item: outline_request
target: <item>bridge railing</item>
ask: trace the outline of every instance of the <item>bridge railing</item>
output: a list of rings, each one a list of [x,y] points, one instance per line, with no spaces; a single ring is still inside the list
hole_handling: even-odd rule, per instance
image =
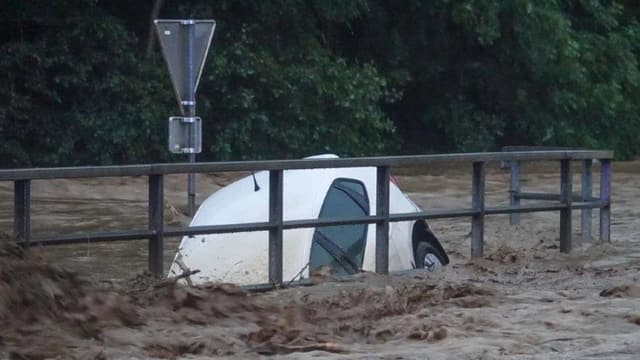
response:
[[[600,209],[600,240],[610,241],[611,167],[613,152],[601,150],[544,150],[540,151],[519,151],[375,157],[228,162],[155,164],[119,166],[43,168],[0,170],[0,181],[14,181],[13,235],[16,241],[25,247],[94,242],[148,239],[148,268],[156,275],[163,275],[164,237],[176,236],[254,231],[269,231],[269,282],[273,285],[282,285],[283,252],[282,248],[283,230],[299,228],[351,224],[376,224],[376,273],[388,274],[389,222],[425,219],[471,217],[471,257],[483,256],[485,215],[510,214],[512,223],[517,223],[517,214],[531,212],[560,211],[560,252],[569,252],[572,246],[571,215],[574,209],[589,210],[583,213],[583,235],[585,230],[585,214],[589,215],[589,234],[591,209]],[[143,229],[56,235],[32,238],[30,214],[31,180],[108,177],[127,177],[148,176],[148,227]],[[235,171],[262,171],[269,171],[269,220],[264,222],[188,227],[167,227],[164,223],[164,177],[169,174],[208,173]],[[331,168],[342,168],[347,167],[373,167],[377,168],[376,209],[374,215],[345,219],[310,219],[283,221],[283,175],[285,170]],[[472,163],[471,207],[394,214],[389,213],[389,189],[390,167],[420,167],[443,162]],[[558,193],[546,194],[521,192],[519,182],[519,164],[523,161],[551,161],[560,161],[560,188]],[[485,206],[485,164],[495,161],[511,164],[510,204],[506,206]],[[582,196],[573,196],[571,161],[583,161]],[[596,158],[601,164],[599,198],[591,197],[591,161]],[[521,199],[549,200],[545,203],[521,204]]]

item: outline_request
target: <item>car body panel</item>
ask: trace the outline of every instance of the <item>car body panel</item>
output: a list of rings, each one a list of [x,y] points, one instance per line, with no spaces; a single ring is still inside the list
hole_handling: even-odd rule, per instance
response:
[[[215,282],[228,282],[242,285],[268,283],[268,231],[222,234],[211,234],[184,237],[169,272],[169,276],[180,275],[186,268],[201,271],[191,276],[192,283]],[[369,204],[370,214],[375,213],[376,205],[376,169],[371,167],[361,168],[340,168],[301,170],[287,170],[283,172],[283,216],[285,221],[318,218],[326,194],[334,180],[339,178],[352,179],[362,182],[366,188]],[[252,176],[245,177],[217,191],[206,199],[195,214],[190,226],[217,225],[268,221],[269,175],[267,171],[255,173],[255,179],[262,189],[254,192],[254,181]],[[285,230],[283,236],[283,281],[290,281],[309,276],[308,265],[315,228]],[[411,240],[412,222],[392,222],[390,226],[389,271],[409,269],[413,267],[413,252]],[[396,213],[421,211],[395,184],[390,183],[390,213]],[[368,225],[362,267],[366,271],[375,271],[375,225]]]

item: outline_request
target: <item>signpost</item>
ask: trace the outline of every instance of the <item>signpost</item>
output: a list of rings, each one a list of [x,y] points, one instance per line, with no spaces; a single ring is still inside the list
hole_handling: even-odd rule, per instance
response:
[[[169,117],[169,152],[187,154],[189,162],[195,162],[196,154],[201,152],[202,146],[202,128],[201,119],[196,116],[196,105],[195,96],[216,24],[214,20],[154,20],[156,28],[164,57],[168,66],[176,97],[183,116]],[[189,173],[188,178],[188,215],[193,218],[195,211],[195,174]]]

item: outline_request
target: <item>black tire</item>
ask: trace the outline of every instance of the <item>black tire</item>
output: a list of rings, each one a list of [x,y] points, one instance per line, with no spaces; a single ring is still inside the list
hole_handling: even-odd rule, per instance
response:
[[[448,263],[448,258],[437,249],[429,243],[424,241],[416,243],[416,247],[414,250],[414,257],[416,268],[421,269],[426,269],[429,271],[433,271],[438,268],[442,267]]]

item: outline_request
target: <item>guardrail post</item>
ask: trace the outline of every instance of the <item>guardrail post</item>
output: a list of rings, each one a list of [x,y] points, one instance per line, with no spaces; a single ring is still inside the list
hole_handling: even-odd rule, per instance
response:
[[[520,182],[521,174],[521,167],[520,161],[516,160],[510,160],[510,187],[509,191],[510,205],[513,206],[520,206],[520,201],[519,195],[521,188]],[[520,223],[520,213],[512,213],[508,215],[510,220],[510,225],[515,225]]]
[[[600,199],[601,203],[600,214],[600,241],[610,241],[610,228],[611,224],[610,220],[611,212],[611,159],[600,159],[601,166],[600,175]]]
[[[18,242],[21,241],[25,249],[29,249],[31,236],[30,231],[30,185],[31,181],[27,179],[28,180],[18,180],[14,182],[14,241]]]
[[[588,159],[583,161],[583,165],[581,183],[581,190],[582,202],[591,201],[592,197],[592,160]],[[581,231],[583,239],[587,240],[591,240],[592,238],[591,234],[592,230],[592,208],[586,209],[581,209]]]
[[[149,238],[148,251],[148,270],[156,276],[162,276],[164,272],[163,269],[164,253],[164,196],[163,175],[149,175],[148,218],[148,227],[155,233]]]
[[[572,246],[572,238],[571,240],[572,224],[571,218],[572,212],[572,181],[571,160],[565,159],[561,161],[561,179],[560,202],[567,206],[560,210],[560,251],[563,253],[570,253]]]
[[[474,258],[483,257],[484,225],[484,207],[485,171],[484,162],[473,162],[472,193],[472,206],[474,210],[479,212],[472,216],[471,239],[471,256]]]
[[[281,285],[283,281],[283,190],[283,170],[271,170],[269,173],[269,222],[272,227],[269,231],[269,267],[268,271],[269,277],[269,283],[277,285]]]
[[[377,166],[376,199],[376,216],[381,216],[385,218],[377,222],[376,225],[376,248],[375,253],[376,257],[376,261],[375,265],[376,269],[376,273],[383,274],[388,274],[389,268],[388,264],[389,254],[389,225],[390,177],[389,166]]]

